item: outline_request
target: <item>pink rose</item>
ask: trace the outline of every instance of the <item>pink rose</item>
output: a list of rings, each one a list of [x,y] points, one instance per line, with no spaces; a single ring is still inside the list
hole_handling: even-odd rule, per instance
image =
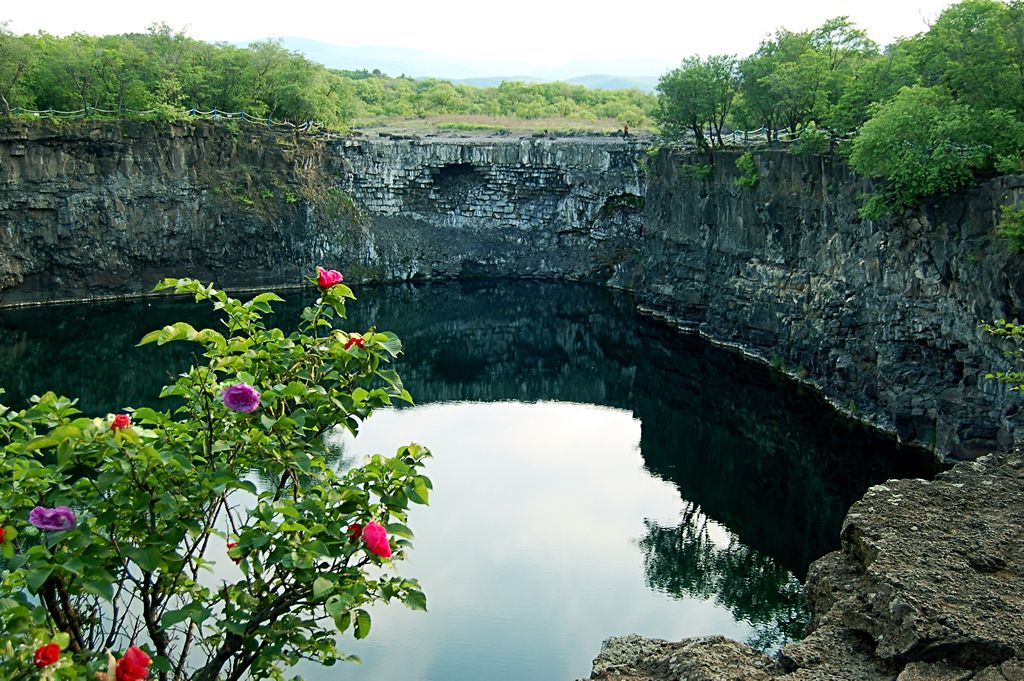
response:
[[[363,528],[362,535],[368,549],[373,553],[384,558],[389,558],[393,555],[387,537],[386,529],[376,521],[371,521]]]
[[[339,271],[333,270],[328,270],[318,267],[317,270],[317,282],[319,286],[325,289],[328,289],[343,281],[343,276]]]

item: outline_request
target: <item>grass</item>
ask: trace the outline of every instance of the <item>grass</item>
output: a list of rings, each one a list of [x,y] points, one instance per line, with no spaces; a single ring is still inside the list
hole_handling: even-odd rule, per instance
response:
[[[613,134],[622,131],[622,123],[614,118],[587,119],[556,117],[529,119],[505,116],[469,115],[445,115],[419,118],[379,118],[356,120],[350,127],[355,130],[406,130],[420,132],[434,130],[488,131],[492,132],[507,131],[513,133],[553,132],[579,132]],[[630,124],[630,132],[653,132],[653,127],[649,125],[634,126]]]

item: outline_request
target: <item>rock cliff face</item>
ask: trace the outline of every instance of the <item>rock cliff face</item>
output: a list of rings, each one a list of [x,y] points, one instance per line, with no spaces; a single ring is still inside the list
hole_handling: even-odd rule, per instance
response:
[[[638,161],[644,145],[605,137],[551,139],[499,137],[463,139],[441,137],[421,139],[351,139],[334,146],[344,187],[372,224],[362,258],[369,273],[386,280],[488,276],[536,277],[594,281],[627,288],[633,284],[646,181]]]
[[[582,280],[633,290],[642,305],[717,341],[734,344],[818,386],[837,406],[956,459],[1008,446],[1021,415],[1001,387],[982,378],[986,371],[1007,366],[998,348],[977,330],[978,320],[1024,316],[1022,268],[993,236],[999,208],[1024,193],[1024,177],[1002,177],[887,222],[859,220],[857,195],[867,188],[837,159],[763,151],[755,154],[760,180],[755,189],[737,187],[736,152],[723,152],[710,159],[662,151],[648,170],[644,140],[603,137],[352,137],[328,141],[291,138],[229,125],[178,125],[159,130],[143,123],[65,129],[12,125],[0,128],[0,304],[145,293],[162,276],[193,276],[235,287],[290,286],[319,263],[343,268],[350,279],[383,281],[490,276]]]
[[[835,157],[798,157],[783,151],[765,150],[754,155],[760,179],[754,189],[737,186],[736,152],[723,152],[709,158],[662,152],[651,176],[641,251],[643,276],[636,288],[642,304],[718,341],[737,345],[817,385],[842,408],[898,432],[903,440],[920,442],[954,458],[971,458],[1011,442],[1017,403],[984,374],[1006,364],[999,349],[977,329],[980,320],[1021,317],[1024,288],[1020,258],[1012,258],[993,232],[1000,206],[1016,201],[1024,190],[1024,177],[1002,177],[886,221],[867,221],[858,217],[858,195],[870,188]]]

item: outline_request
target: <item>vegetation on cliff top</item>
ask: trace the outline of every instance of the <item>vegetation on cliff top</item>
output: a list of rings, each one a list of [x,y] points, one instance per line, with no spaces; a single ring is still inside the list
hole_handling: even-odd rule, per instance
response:
[[[853,139],[843,147],[854,168],[863,175],[886,180],[881,191],[867,202],[864,213],[869,217],[917,203],[924,197],[951,192],[983,173],[1024,171],[1024,0],[965,0],[945,10],[928,31],[881,48],[845,17],[836,18],[811,31],[795,32],[781,29],[764,41],[755,53],[742,59],[729,55],[690,58],[661,78],[655,117],[667,137],[689,137],[703,150],[723,146],[722,127],[784,129],[801,137],[827,134],[834,140]]]
[[[164,25],[154,25],[145,33],[96,37],[77,33],[63,38],[45,34],[15,36],[0,23],[0,106],[5,114],[15,108],[42,110],[107,110],[121,115],[156,109],[159,115],[175,115],[191,108],[199,110],[244,111],[253,116],[294,121],[314,120],[328,127],[340,130],[359,120],[402,119],[447,115],[579,120],[611,119],[619,127],[626,121],[633,125],[649,123],[654,97],[636,90],[608,91],[561,83],[528,84],[510,81],[491,88],[464,86],[438,80],[387,76],[379,72],[331,70],[271,41],[256,42],[244,48],[195,40]]]

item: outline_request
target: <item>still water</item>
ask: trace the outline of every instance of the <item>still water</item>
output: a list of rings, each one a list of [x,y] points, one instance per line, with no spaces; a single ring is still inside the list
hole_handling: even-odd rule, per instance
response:
[[[349,462],[417,440],[436,454],[427,469],[435,487],[430,506],[415,508],[410,519],[417,542],[400,572],[419,578],[428,597],[429,613],[407,611],[398,605],[375,608],[372,634],[366,641],[343,640],[342,648],[365,662],[328,669],[306,664],[294,670],[308,680],[572,679],[586,676],[604,637],[632,632],[668,639],[719,633],[770,649],[800,632],[804,620],[799,583],[811,561],[835,547],[844,510],[870,485],[893,476],[932,475],[931,456],[835,416],[815,394],[754,363],[634,313],[630,297],[584,286],[501,281],[359,288],[345,328],[360,331],[372,323],[401,335],[407,354],[398,367],[418,406],[378,412],[344,448]],[[156,301],[0,311],[0,381],[8,405],[47,389],[79,397],[82,411],[102,415],[130,405],[153,404],[160,385],[189,361],[185,345],[133,347],[145,332],[181,318],[208,323],[190,301]],[[278,312],[285,327],[304,301],[293,291]]]

